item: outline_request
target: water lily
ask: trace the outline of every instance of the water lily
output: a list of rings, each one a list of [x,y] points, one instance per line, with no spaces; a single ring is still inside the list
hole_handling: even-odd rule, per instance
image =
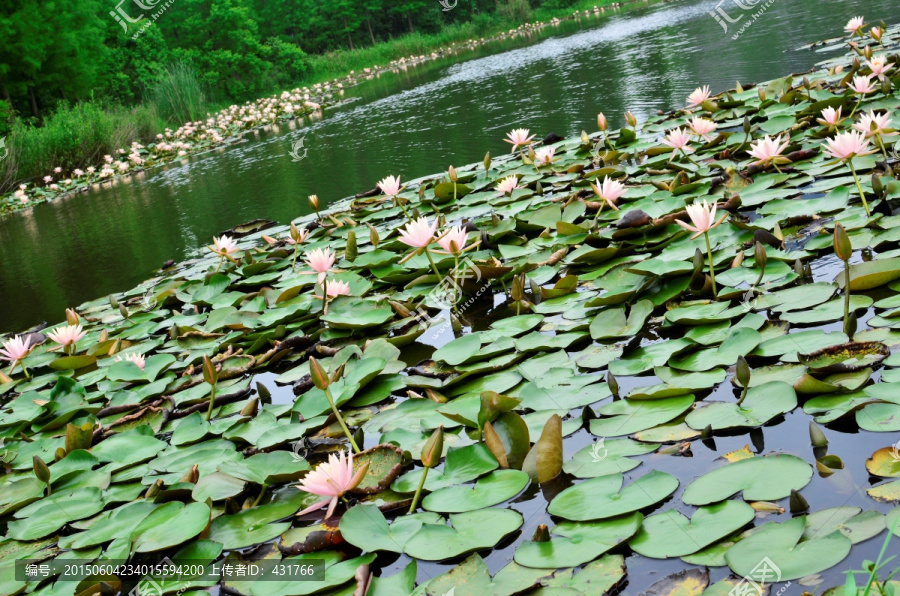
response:
[[[141,354],[131,353],[124,356],[124,361],[121,355],[116,357],[115,360],[117,362],[126,361],[134,363],[142,372],[145,368],[146,362],[145,357]]]
[[[710,133],[714,132],[717,128],[717,123],[706,118],[700,117],[694,117],[687,123],[692,133],[708,141],[710,140]]]
[[[841,117],[842,107],[838,107],[836,110],[832,107],[827,107],[822,110],[821,115],[822,117],[817,119],[817,122],[824,126],[831,128],[837,127],[843,120]]]
[[[234,262],[234,259],[230,256],[238,250],[235,240],[226,234],[218,238],[214,237],[214,245],[210,245],[208,248],[214,253],[220,256],[219,265],[216,269],[217,272],[225,258]]]
[[[2,343],[0,350],[0,360],[5,360],[12,363],[9,374],[11,374],[16,365],[20,363],[31,351],[33,347],[31,344],[31,338],[27,335],[24,340],[18,335]],[[27,378],[28,374],[23,363],[21,367]]]
[[[597,214],[598,219],[604,205],[607,205],[614,210],[618,210],[617,204],[618,200],[625,192],[625,187],[619,182],[606,175],[601,185],[591,184],[591,186],[597,196],[603,200]]]
[[[849,167],[856,183],[857,188],[867,215],[871,215],[867,202],[852,161],[852,158],[871,154],[877,151],[869,149],[869,142],[864,133],[856,131],[848,131],[848,132],[837,134],[834,138],[827,139],[825,147],[825,152],[834,158],[846,163]]]
[[[50,339],[58,344],[68,351],[74,348],[75,344],[87,334],[79,324],[58,327],[47,334]]]
[[[710,97],[710,89],[708,85],[705,85],[694,90],[687,98],[689,107],[695,107],[699,106]]]
[[[847,86],[857,94],[864,95],[871,93],[877,90],[877,88],[872,82],[872,75],[859,75],[853,77],[853,81]]]
[[[598,113],[597,120],[599,130],[606,131],[608,124],[606,116],[602,113]]]
[[[870,35],[873,40],[880,43],[884,32],[879,26],[871,27]]]
[[[387,196],[393,197],[399,194],[401,189],[400,176],[386,176],[384,179],[377,183],[377,187]]]
[[[758,140],[752,144],[748,153],[757,159],[753,164],[765,167],[771,164],[777,168],[778,164],[789,163],[789,160],[780,154],[789,146],[789,139],[780,136],[773,139],[767,134],[764,139]]]
[[[555,149],[554,147],[543,147],[535,152],[535,165],[538,166],[549,165],[554,161]]]
[[[892,120],[888,111],[877,115],[871,109],[868,114],[862,114],[859,122],[853,125],[853,128],[863,133],[868,138],[874,138],[876,145],[880,147],[886,161],[888,157],[884,143],[883,138],[896,135],[896,131],[890,127]]]
[[[518,186],[518,178],[515,174],[504,178],[496,185],[495,189],[501,193],[511,196],[512,192],[517,189],[522,188]]]
[[[316,272],[319,282],[323,280],[334,264],[335,260],[335,253],[330,249],[318,248],[307,253],[306,264]]]
[[[692,241],[701,235],[705,236],[713,295],[717,295],[715,276],[715,270],[709,238],[709,231],[715,228],[724,221],[724,217],[718,221],[715,220],[717,205],[715,202],[710,207],[705,199],[701,204],[696,203],[686,206],[686,211],[693,224],[688,224],[679,220],[675,220],[678,225],[694,233],[691,237]]]
[[[399,240],[409,246],[416,248],[425,248],[433,241],[437,226],[437,221],[429,225],[428,221],[425,217],[421,217],[416,220],[407,224],[404,230],[401,231]]]
[[[893,69],[893,65],[887,64],[885,56],[879,55],[866,60],[866,64],[872,72],[872,75],[877,77],[881,80],[884,80],[887,72]]]
[[[338,296],[346,295],[350,295],[350,288],[349,283],[338,280],[333,280],[328,283],[326,293],[329,298],[334,298]]]
[[[689,145],[689,143],[692,137],[692,133],[682,128],[678,128],[669,132],[663,139],[662,143],[674,149],[669,161],[675,158],[680,150],[684,155],[690,159],[687,154],[694,151]]]
[[[456,226],[449,229],[437,239],[438,244],[446,251],[451,254],[457,255],[464,250],[467,239],[467,233],[462,226]]]
[[[864,25],[864,16],[857,16],[850,19],[843,30],[849,32],[852,36],[860,33],[860,31]]]
[[[357,487],[364,477],[368,468],[367,463],[354,474],[353,469],[353,454],[351,450],[338,455],[330,454],[327,462],[323,462],[305,476],[297,487],[302,491],[327,498],[299,511],[296,515],[301,516],[321,508],[327,504],[328,508],[325,516],[325,520],[331,517],[338,502],[346,493]]]
[[[525,146],[531,144],[535,136],[536,135],[529,135],[530,131],[529,129],[519,128],[507,133],[507,137],[504,141],[512,144],[512,148],[511,153],[515,151],[519,146]]]

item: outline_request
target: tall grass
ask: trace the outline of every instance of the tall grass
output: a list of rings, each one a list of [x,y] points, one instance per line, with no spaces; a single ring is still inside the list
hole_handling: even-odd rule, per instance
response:
[[[178,62],[166,68],[163,75],[148,91],[147,95],[150,104],[154,106],[158,115],[171,125],[177,126],[185,122],[197,120],[204,117],[209,108],[208,95],[203,89],[196,71],[190,63]]]

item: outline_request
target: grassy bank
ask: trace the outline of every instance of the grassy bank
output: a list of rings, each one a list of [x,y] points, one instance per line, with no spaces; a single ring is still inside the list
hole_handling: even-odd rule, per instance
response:
[[[75,104],[62,103],[39,127],[28,120],[15,119],[5,133],[9,154],[0,164],[0,193],[8,193],[23,183],[41,185],[44,177],[65,178],[74,170],[99,165],[105,155],[113,155],[135,143],[147,144],[168,128],[175,129],[187,122],[201,119],[232,104],[204,89],[198,73],[188,64],[174,64],[146,91],[141,104],[126,106],[97,98]],[[608,0],[582,0],[574,5],[555,9],[545,7],[532,11],[525,0],[508,0],[497,14],[479,14],[469,22],[449,25],[435,34],[411,33],[369,47],[331,52],[309,57],[307,75],[294,84],[300,88],[345,78],[352,72],[361,73],[368,68],[376,71],[401,58],[427,54],[471,40],[495,37],[505,38],[507,32],[524,22],[571,17],[573,12],[619,4]],[[271,89],[270,93],[280,93],[283,89]]]

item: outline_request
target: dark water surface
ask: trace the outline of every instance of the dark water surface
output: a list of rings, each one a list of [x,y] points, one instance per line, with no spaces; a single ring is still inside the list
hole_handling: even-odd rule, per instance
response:
[[[683,105],[685,96],[699,84],[709,84],[714,91],[808,69],[823,56],[795,49],[799,44],[839,33],[848,17],[863,11],[872,19],[896,16],[896,0],[778,0],[736,40],[709,15],[717,2],[686,0],[568,22],[529,37],[495,43],[457,58],[451,57],[386,75],[346,91],[345,97],[357,99],[313,122],[299,122],[246,136],[249,141],[144,173],[134,180],[48,204],[0,220],[0,331],[22,330],[41,321],[62,321],[65,308],[99,296],[132,288],[168,259],[181,259],[222,231],[256,217],[285,222],[308,211],[306,196],[316,192],[324,203],[369,189],[384,175],[399,174],[408,179],[481,159],[487,149],[496,155],[509,150],[502,138],[512,127],[527,127],[542,137],[551,131],[564,136],[596,129],[596,113],[604,110],[614,127],[622,124],[625,109],[639,116]],[[307,158],[297,163],[288,155],[292,143],[304,136]],[[742,12],[729,0],[721,7],[733,18]]]

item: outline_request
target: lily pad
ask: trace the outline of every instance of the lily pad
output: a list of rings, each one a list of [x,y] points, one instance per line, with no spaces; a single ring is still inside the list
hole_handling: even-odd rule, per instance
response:
[[[685,503],[691,505],[705,505],[724,500],[740,492],[747,501],[769,501],[776,500],[789,496],[792,490],[799,490],[808,484],[812,477],[812,468],[803,460],[795,456],[786,454],[777,454],[740,460],[708,472],[687,486],[682,497]]]
[[[636,511],[655,504],[670,496],[677,489],[679,482],[675,477],[657,470],[653,470],[623,488],[624,476],[620,473],[590,479],[566,489],[553,498],[548,508],[550,514],[574,521],[586,521],[604,519]]]

